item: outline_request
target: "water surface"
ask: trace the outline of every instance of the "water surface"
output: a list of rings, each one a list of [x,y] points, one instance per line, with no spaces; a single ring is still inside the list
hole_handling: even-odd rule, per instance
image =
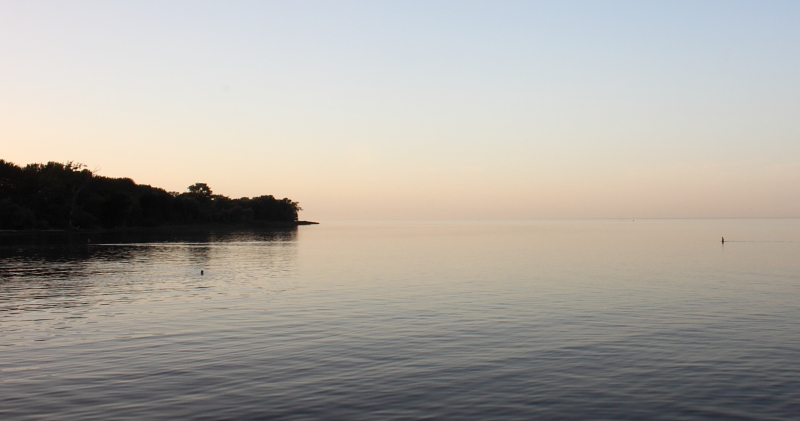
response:
[[[800,219],[742,220],[382,221],[335,221],[278,232],[214,232],[0,237],[0,419],[522,419],[796,419],[800,405]]]

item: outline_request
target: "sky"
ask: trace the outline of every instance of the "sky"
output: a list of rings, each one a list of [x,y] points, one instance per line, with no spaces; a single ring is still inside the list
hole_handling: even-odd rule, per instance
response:
[[[800,20],[800,1],[140,1],[135,2],[2,0],[0,4],[0,158],[18,164],[77,161],[107,177],[129,177],[137,182],[180,192],[193,183],[207,182],[216,193],[234,197],[268,194],[301,202],[301,219],[460,219],[800,217]]]

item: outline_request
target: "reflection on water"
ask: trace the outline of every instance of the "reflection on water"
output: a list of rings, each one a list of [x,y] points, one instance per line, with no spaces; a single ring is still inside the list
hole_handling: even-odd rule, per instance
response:
[[[200,289],[206,295],[224,293],[214,286],[222,280],[242,288],[270,288],[263,285],[248,284],[255,279],[276,278],[290,278],[295,266],[296,254],[296,229],[279,231],[223,231],[98,233],[81,235],[48,232],[43,235],[8,236],[0,250],[0,319],[4,322],[3,331],[8,331],[15,316],[38,310],[60,315],[58,319],[86,317],[75,309],[145,300],[158,301],[185,295],[198,296]],[[47,320],[48,315],[36,314],[37,320]],[[276,285],[275,290],[284,290],[286,285]],[[66,308],[73,310],[64,317]]]
[[[790,419],[800,412],[800,304],[800,220],[599,221],[423,222],[335,222],[279,232],[194,232],[73,235],[55,234],[2,238],[0,265],[0,419],[419,419]]]

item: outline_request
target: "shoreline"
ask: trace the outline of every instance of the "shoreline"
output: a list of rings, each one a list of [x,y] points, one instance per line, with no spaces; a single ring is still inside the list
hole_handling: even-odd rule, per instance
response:
[[[218,230],[274,229],[289,229],[307,225],[318,225],[320,222],[308,221],[256,221],[254,222],[229,224],[225,223],[210,223],[187,225],[166,225],[151,227],[121,227],[105,229],[49,229],[41,230],[37,229],[23,230],[0,230],[0,236],[9,235],[44,234],[90,234],[152,232],[153,233],[166,232],[184,232]]]

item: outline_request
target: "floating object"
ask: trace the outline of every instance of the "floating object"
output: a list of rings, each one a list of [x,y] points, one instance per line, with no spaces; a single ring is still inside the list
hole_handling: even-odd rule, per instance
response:
[[[724,244],[725,240],[724,241],[724,237],[722,237],[721,242],[722,243]]]
[[[204,270],[201,270],[201,276],[204,275]]]

